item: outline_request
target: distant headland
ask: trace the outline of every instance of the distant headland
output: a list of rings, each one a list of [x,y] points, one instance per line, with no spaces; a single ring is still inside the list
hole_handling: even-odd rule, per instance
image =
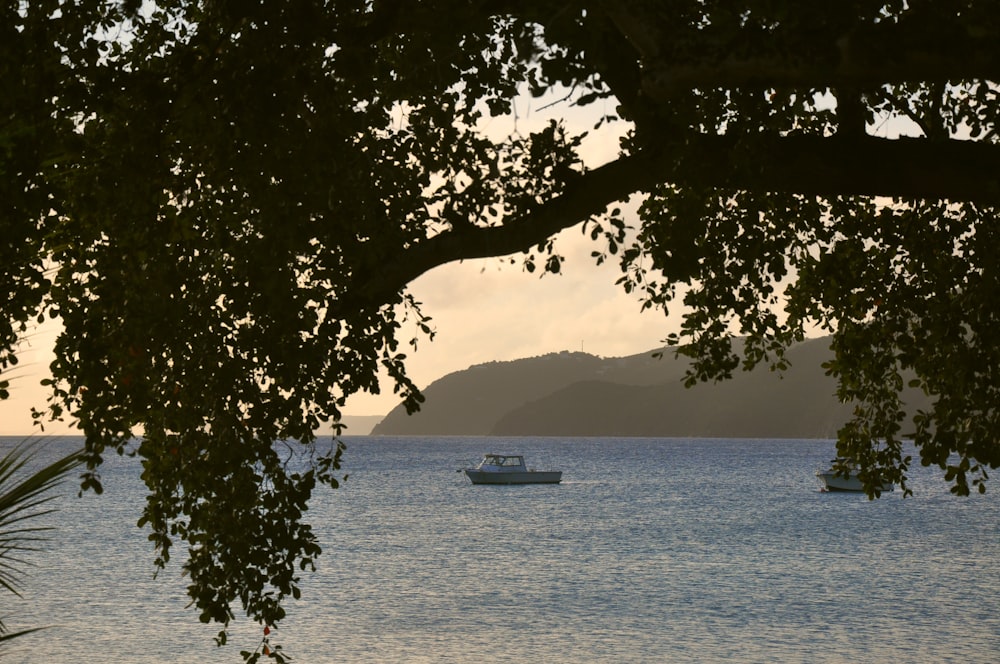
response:
[[[657,359],[652,351],[621,358],[603,358],[580,352],[567,351],[511,361],[480,364],[442,377],[424,388],[426,400],[418,414],[408,415],[400,405],[370,430],[373,435],[589,436],[832,438],[851,414],[854,406],[838,402],[835,379],[827,375],[821,364],[832,358],[829,336],[797,343],[786,352],[790,367],[781,373],[762,365],[749,372],[736,372],[731,380],[685,388],[682,380],[689,361],[668,351]],[[926,407],[929,399],[913,389],[904,395],[910,408]]]

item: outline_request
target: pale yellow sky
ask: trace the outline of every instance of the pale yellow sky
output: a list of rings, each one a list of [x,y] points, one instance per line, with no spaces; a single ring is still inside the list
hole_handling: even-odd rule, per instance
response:
[[[48,392],[38,383],[48,375],[48,367],[53,358],[52,350],[56,336],[60,328],[58,323],[49,322],[30,331],[22,340],[18,354],[19,364],[4,371],[4,377],[10,380],[10,398],[0,402],[0,435],[25,435],[41,431],[32,425],[31,408],[44,409]],[[72,433],[65,427],[55,423],[51,426],[46,425],[44,433],[54,435]]]

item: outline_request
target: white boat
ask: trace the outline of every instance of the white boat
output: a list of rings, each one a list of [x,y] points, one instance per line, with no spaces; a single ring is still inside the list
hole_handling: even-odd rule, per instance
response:
[[[499,485],[545,483],[549,484],[560,483],[562,471],[537,471],[526,467],[523,456],[516,455],[486,454],[483,459],[476,467],[463,469],[473,484],[488,484]]]
[[[837,460],[833,460],[829,468],[817,472],[816,476],[822,480],[826,491],[837,492],[864,492],[864,487],[856,469],[851,469],[848,475],[838,474],[833,465],[837,463]],[[894,485],[890,482],[884,482],[881,487],[881,491],[886,492],[894,490]]]

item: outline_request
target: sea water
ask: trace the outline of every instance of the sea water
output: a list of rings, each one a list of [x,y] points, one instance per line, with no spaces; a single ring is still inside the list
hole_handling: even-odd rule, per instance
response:
[[[832,441],[593,438],[445,438],[361,437],[348,439],[342,488],[318,492],[307,515],[325,547],[316,573],[303,576],[303,600],[289,602],[289,615],[272,635],[299,662],[1000,662],[1000,478],[985,496],[953,497],[937,469],[913,468],[911,498],[897,491],[872,502],[862,495],[823,493],[814,472],[834,454]],[[0,614],[9,628],[48,626],[44,631],[16,640],[0,653],[9,662],[211,663],[240,661],[239,650],[259,644],[260,627],[243,619],[233,626],[229,644],[218,649],[212,639],[220,627],[201,624],[187,602],[179,545],[168,569],[154,578],[152,547],[136,524],[144,499],[137,459],[112,457],[103,469],[105,495],[78,497],[72,482],[61,487],[48,550],[33,556],[21,599],[0,594]],[[526,454],[529,466],[564,471],[560,485],[473,486],[459,470],[487,452]],[[80,442],[60,438],[53,450]]]

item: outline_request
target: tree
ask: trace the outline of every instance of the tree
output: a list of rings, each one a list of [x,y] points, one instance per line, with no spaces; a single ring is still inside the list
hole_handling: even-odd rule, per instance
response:
[[[144,517],[164,565],[176,537],[189,542],[190,593],[203,619],[229,623],[237,598],[252,618],[268,625],[282,619],[284,597],[298,595],[297,569],[310,567],[321,549],[302,515],[316,483],[336,486],[340,446],[296,471],[274,441],[295,440],[308,449],[320,422],[337,421],[347,396],[378,389],[378,368],[387,369],[408,409],[423,399],[407,375],[401,342],[433,334],[426,316],[405,287],[428,269],[456,260],[523,253],[524,269],[559,272],[565,263],[551,237],[577,224],[595,240],[594,259],[620,261],[622,286],[650,309],[686,308],[683,330],[668,341],[694,360],[690,381],[723,379],[742,366],[784,366],[783,350],[813,328],[832,333],[840,398],[856,403],[856,416],[838,435],[838,453],[860,463],[871,494],[883,478],[907,486],[903,437],[913,437],[922,463],[940,466],[957,494],[986,488],[987,470],[1000,464],[998,315],[1000,152],[997,140],[1000,15],[995,2],[871,0],[819,3],[744,0],[576,2],[340,0],[104,2],[47,0],[5,7],[2,81],[17,94],[4,102],[4,226],[23,239],[1,269],[9,297],[4,362],[19,328],[33,316],[57,316],[65,325],[52,369],[51,415],[76,417],[87,438],[88,487],[99,487],[97,468],[106,450],[123,451],[137,428],[149,495]],[[617,158],[596,168],[582,164],[583,136],[564,123],[499,138],[485,130],[489,117],[511,113],[516,99],[528,93],[627,128]],[[934,407],[907,423],[898,393],[907,380],[934,396]],[[619,208],[632,197],[641,202],[635,227]],[[747,337],[742,356],[733,352],[732,335]]]

